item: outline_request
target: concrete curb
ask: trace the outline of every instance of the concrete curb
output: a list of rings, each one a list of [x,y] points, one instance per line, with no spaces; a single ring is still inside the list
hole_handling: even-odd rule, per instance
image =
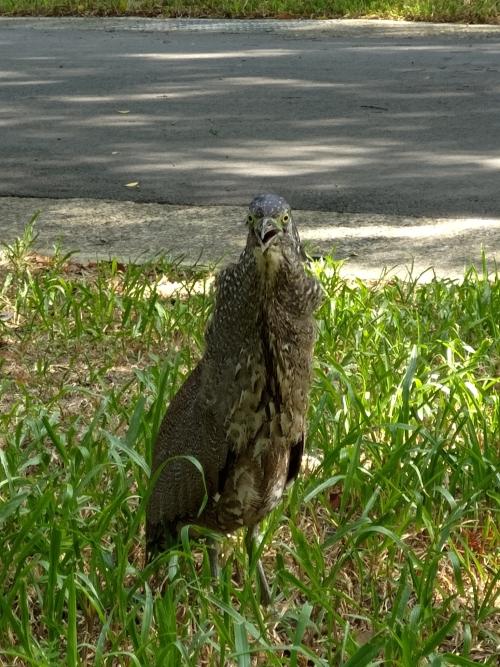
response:
[[[82,30],[154,32],[207,32],[229,34],[246,32],[257,33],[274,33],[283,32],[291,34],[313,32],[329,33],[335,36],[381,37],[385,34],[396,36],[413,36],[449,35],[456,37],[463,35],[492,33],[498,35],[500,26],[495,24],[473,24],[417,22],[382,19],[220,19],[173,18],[129,16],[113,17],[7,17],[0,17],[0,22],[8,22],[10,28],[20,27],[41,30],[59,30],[71,28]]]
[[[244,244],[246,233],[244,223],[246,210],[245,206],[186,206],[85,199],[60,199],[0,197],[0,242],[11,243],[20,235],[34,213],[38,211],[36,250],[44,254],[52,254],[57,243],[66,251],[74,250],[79,261],[114,258],[126,262],[143,262],[163,252],[188,264],[196,262],[203,264],[224,263],[236,259]],[[394,274],[405,276],[413,265],[413,277],[432,268],[422,279],[430,279],[434,276],[461,279],[465,267],[471,264],[481,267],[483,249],[492,270],[500,255],[500,218],[467,218],[439,219],[297,210],[294,215],[302,237],[312,252],[328,254],[345,261],[343,272],[346,277],[377,279],[386,266]]]

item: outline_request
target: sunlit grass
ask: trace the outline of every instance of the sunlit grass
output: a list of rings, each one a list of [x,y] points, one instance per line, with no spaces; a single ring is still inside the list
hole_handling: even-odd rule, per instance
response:
[[[118,15],[122,14],[179,17],[255,17],[348,18],[371,17],[428,21],[498,22],[500,14],[500,3],[495,0],[292,0],[0,0],[0,13],[54,15],[88,14],[101,15]]]
[[[328,258],[311,266],[328,295],[319,313],[316,364],[309,419],[309,456],[306,468],[284,502],[264,523],[263,563],[273,579],[274,605],[267,611],[258,606],[239,534],[222,541],[225,564],[219,586],[212,588],[205,548],[185,541],[167,568],[167,557],[144,568],[144,510],[152,442],[165,406],[203,350],[203,330],[211,309],[210,271],[183,268],[168,260],[137,266],[102,263],[84,268],[57,252],[52,260],[29,254],[34,235],[29,226],[23,239],[4,249],[0,261],[0,510],[0,664],[11,665],[322,665],[496,665],[500,633],[498,616],[500,448],[500,285],[497,273],[467,271],[462,282],[384,279],[378,283],[348,282],[340,277],[338,264]]]

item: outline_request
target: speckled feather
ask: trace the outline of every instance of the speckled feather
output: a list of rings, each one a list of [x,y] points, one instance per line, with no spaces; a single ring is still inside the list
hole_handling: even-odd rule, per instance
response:
[[[287,201],[276,195],[261,195],[253,200],[249,208],[247,245],[238,262],[224,269],[217,278],[215,309],[205,335],[206,348],[203,357],[171,402],[163,421],[155,444],[152,472],[163,466],[149,501],[147,513],[147,540],[149,549],[164,548],[173,540],[182,524],[193,523],[227,533],[241,526],[254,526],[280,502],[285,485],[297,475],[303,450],[308,391],[310,383],[314,337],[313,313],[321,301],[321,291],[317,281],[306,275],[302,262],[299,237]],[[196,457],[204,470],[205,485],[199,470],[182,455]],[[271,225],[272,231],[268,247],[262,239]],[[208,501],[199,515],[207,485]]]

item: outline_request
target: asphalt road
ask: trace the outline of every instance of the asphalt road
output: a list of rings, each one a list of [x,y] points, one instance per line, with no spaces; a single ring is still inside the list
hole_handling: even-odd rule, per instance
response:
[[[382,22],[341,23],[199,22],[99,19],[42,20],[2,19],[0,23],[0,195],[70,198],[74,197],[179,204],[244,204],[258,191],[278,191],[300,209],[440,217],[496,216],[500,208],[500,29],[393,24]]]

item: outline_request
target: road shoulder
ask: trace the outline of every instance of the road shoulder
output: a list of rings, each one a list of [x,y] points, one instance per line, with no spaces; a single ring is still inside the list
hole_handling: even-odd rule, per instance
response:
[[[115,258],[121,261],[141,263],[163,252],[187,264],[200,263],[206,265],[229,262],[237,257],[245,242],[245,206],[186,206],[86,199],[63,199],[0,197],[0,241],[10,243],[20,236],[33,215],[38,212],[36,250],[43,254],[52,254],[56,246],[75,253],[75,258],[81,261]],[[460,278],[467,265],[481,266],[483,250],[491,265],[500,258],[500,218],[424,218],[296,210],[295,216],[302,238],[313,254],[330,254],[345,261],[343,272],[346,277],[377,279],[385,268],[405,277],[412,266],[414,276],[432,268],[425,276],[428,280],[435,274],[440,277]]]

